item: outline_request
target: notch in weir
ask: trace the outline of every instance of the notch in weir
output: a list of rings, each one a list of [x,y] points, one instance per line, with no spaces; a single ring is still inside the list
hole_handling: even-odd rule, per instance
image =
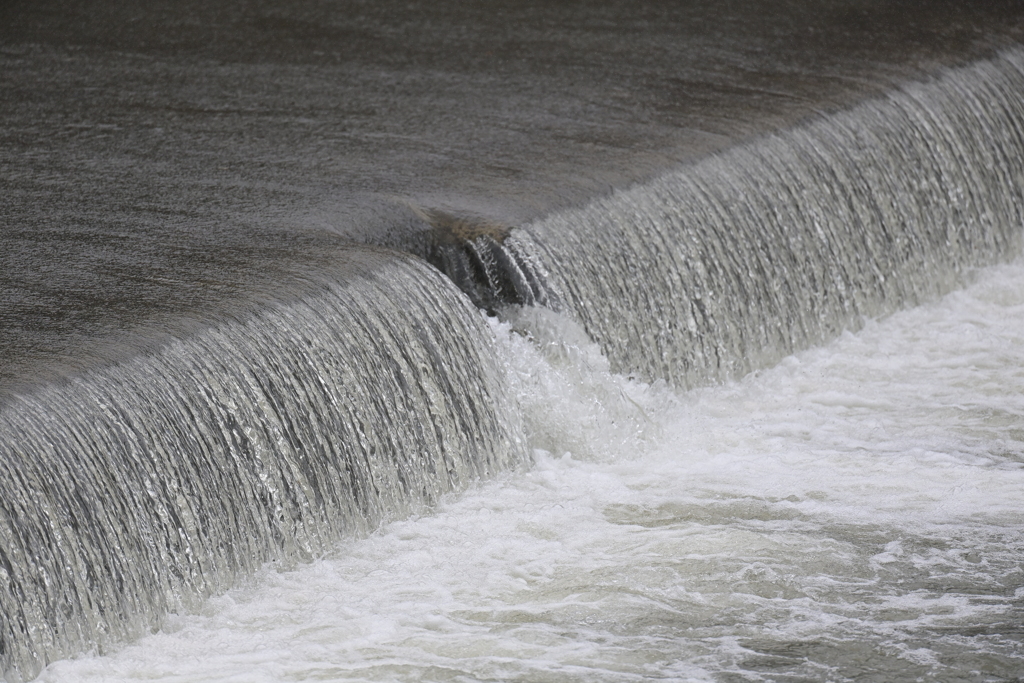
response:
[[[496,315],[499,309],[509,305],[542,306],[559,309],[558,300],[532,247],[532,241],[525,231],[503,223],[467,214],[455,214],[432,208],[424,208],[409,204],[414,213],[430,226],[420,247],[420,255],[454,282],[474,304],[491,315]]]

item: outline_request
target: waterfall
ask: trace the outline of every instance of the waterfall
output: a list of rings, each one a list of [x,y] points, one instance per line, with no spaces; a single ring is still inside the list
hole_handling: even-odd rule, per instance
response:
[[[859,325],[860,320],[928,300],[963,283],[971,268],[1006,259],[1019,252],[1024,220],[1024,53],[1016,49],[979,64],[948,71],[929,82],[909,85],[883,98],[732,149],[639,186],[610,194],[579,210],[559,213],[528,226],[519,241],[534,244],[544,275],[619,372],[691,386],[737,377]]]
[[[200,600],[235,583],[265,562],[316,557],[342,537],[358,534],[476,480],[523,463],[525,453],[517,416],[491,352],[490,331],[482,318],[448,282],[416,260],[376,251],[348,250],[338,255],[339,271],[302,289],[301,296],[229,318],[187,339],[170,342],[157,351],[15,397],[0,414],[0,656],[8,681],[32,677],[49,661],[98,646],[106,646],[157,628],[168,611],[195,610]]]
[[[767,137],[760,137],[578,208],[549,215],[523,227],[478,229],[440,211],[423,210],[434,232],[417,257],[369,247],[340,248],[333,268],[282,288],[273,300],[228,312],[148,351],[12,395],[0,410],[0,665],[8,681],[30,678],[49,662],[84,650],[105,647],[159,627],[167,612],[189,610],[271,561],[286,563],[319,556],[345,537],[361,534],[474,481],[529,462],[519,410],[493,349],[492,333],[477,305],[503,316],[510,306],[543,305],[576,320],[601,347],[616,372],[688,387],[738,377],[876,316],[929,299],[964,282],[973,267],[1008,259],[1021,248],[1024,213],[1024,52],[1013,50]]]

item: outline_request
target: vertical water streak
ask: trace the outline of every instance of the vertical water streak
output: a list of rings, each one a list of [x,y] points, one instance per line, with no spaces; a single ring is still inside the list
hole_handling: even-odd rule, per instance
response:
[[[406,203],[416,216],[430,228],[401,236],[395,244],[385,245],[419,255],[437,268],[465,293],[474,304],[492,315],[504,306],[542,306],[556,311],[562,308],[561,300],[537,255],[537,249],[530,241],[529,234],[505,224],[466,214],[457,215],[436,209],[425,209],[411,203]]]
[[[49,661],[97,646],[101,648],[158,626],[165,612],[189,608],[268,561],[307,558],[323,552],[341,536],[357,534],[475,480],[523,462],[525,446],[502,372],[492,356],[492,335],[480,315],[441,275],[414,259],[370,250],[349,250],[331,278],[321,274],[288,301],[254,307],[153,352],[15,397],[0,414],[0,660],[8,681],[32,677]]]
[[[618,371],[690,386],[736,377],[857,325],[864,316],[875,316],[931,298],[962,283],[970,268],[1012,257],[1019,251],[1024,223],[1024,53],[1012,49],[989,61],[943,73],[930,82],[908,85],[889,96],[726,151],[632,189],[616,192],[583,208],[551,216],[528,227],[557,290]]]

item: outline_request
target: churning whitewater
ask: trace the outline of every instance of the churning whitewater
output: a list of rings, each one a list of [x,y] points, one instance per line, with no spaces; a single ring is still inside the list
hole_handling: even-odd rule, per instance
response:
[[[1024,572],[1024,515],[1019,500],[1024,481],[1024,263],[986,269],[970,287],[935,302],[875,322],[826,346],[788,357],[776,367],[723,386],[677,393],[610,374],[600,353],[563,319],[533,320],[533,342],[497,325],[500,350],[526,411],[534,468],[484,484],[294,570],[267,565],[253,583],[210,601],[198,616],[175,616],[162,631],[107,657],[87,656],[50,665],[40,680],[52,683],[99,681],[525,681],[1008,681],[1024,675]]]

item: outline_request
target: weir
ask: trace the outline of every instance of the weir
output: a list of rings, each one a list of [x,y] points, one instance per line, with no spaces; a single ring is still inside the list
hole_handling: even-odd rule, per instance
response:
[[[843,112],[736,147],[632,189],[615,192],[579,211],[556,214],[523,229],[544,263],[537,280],[548,279],[619,372],[689,387],[734,378],[858,326],[861,320],[929,300],[962,284],[972,268],[1017,256],[1024,232],[1024,52],[1013,50],[972,66],[954,70]]]
[[[441,495],[526,462],[526,447],[503,375],[491,354],[491,334],[477,311],[437,272],[410,258],[366,249],[347,249],[332,255],[341,266],[293,289],[291,298],[235,314],[200,332],[148,354],[16,397],[0,412],[0,652],[7,681],[31,678],[49,661],[92,648],[105,648],[158,627],[167,611],[194,611],[204,597],[225,589],[267,561],[288,563],[321,555],[341,538],[356,536],[437,500]]]
[[[520,167],[488,171],[510,198],[490,204],[478,197],[463,210],[441,181],[415,180],[407,198],[384,186],[362,214],[350,207],[307,242],[304,231],[328,210],[323,200],[314,216],[291,214],[248,228],[233,207],[250,201],[262,211],[279,195],[287,205],[331,193],[316,183],[289,185],[292,157],[268,155],[285,170],[202,184],[193,180],[195,158],[185,155],[167,183],[168,201],[144,183],[163,174],[162,159],[144,158],[151,174],[131,188],[152,203],[110,220],[117,196],[66,230],[24,209],[38,224],[16,236],[33,258],[6,285],[8,310],[44,310],[9,325],[0,401],[0,669],[8,682],[32,679],[48,662],[89,650],[104,651],[161,626],[168,612],[191,611],[270,561],[285,565],[323,555],[338,543],[435,502],[444,494],[531,462],[520,413],[482,311],[503,317],[514,307],[544,306],[581,324],[618,372],[685,388],[732,379],[889,312],[932,298],[965,282],[974,268],[1016,257],[1024,236],[1024,51],[1013,45],[956,67],[932,68],[918,80],[876,78],[872,89],[858,85],[820,112],[784,106],[747,131],[740,124],[688,155],[671,155],[602,194],[600,172],[523,210],[508,207],[551,184],[547,175],[516,185]],[[40,267],[74,251],[75,266],[101,284],[78,293],[69,274],[46,283]],[[211,107],[189,135],[223,143],[221,124],[239,111]],[[122,231],[160,246],[132,261],[120,245]],[[251,272],[265,271],[260,297],[245,294]],[[24,166],[43,165],[31,183],[51,183],[44,163],[28,154]],[[12,205],[32,205],[38,188],[13,193]],[[588,153],[564,152],[551,167],[588,160]],[[61,60],[43,51],[29,66],[44,69]],[[79,316],[66,325],[55,313],[65,305]],[[399,133],[374,130],[352,146]],[[606,145],[575,131],[584,150]],[[114,343],[126,329],[147,343]],[[414,158],[426,163],[442,134]],[[374,158],[378,175],[391,177],[394,168]],[[209,199],[210,185],[224,191],[223,206]],[[277,220],[302,227],[281,237]],[[123,225],[161,211],[173,217]],[[351,227],[356,216],[384,230]],[[364,156],[337,172],[353,176]],[[185,63],[192,67],[220,73],[221,65]],[[722,87],[718,97],[756,92]],[[186,209],[161,205],[185,196]],[[263,138],[246,150],[259,159]],[[210,216],[189,212],[210,202]],[[44,259],[31,249],[53,247]],[[121,270],[105,280],[111,262]]]

